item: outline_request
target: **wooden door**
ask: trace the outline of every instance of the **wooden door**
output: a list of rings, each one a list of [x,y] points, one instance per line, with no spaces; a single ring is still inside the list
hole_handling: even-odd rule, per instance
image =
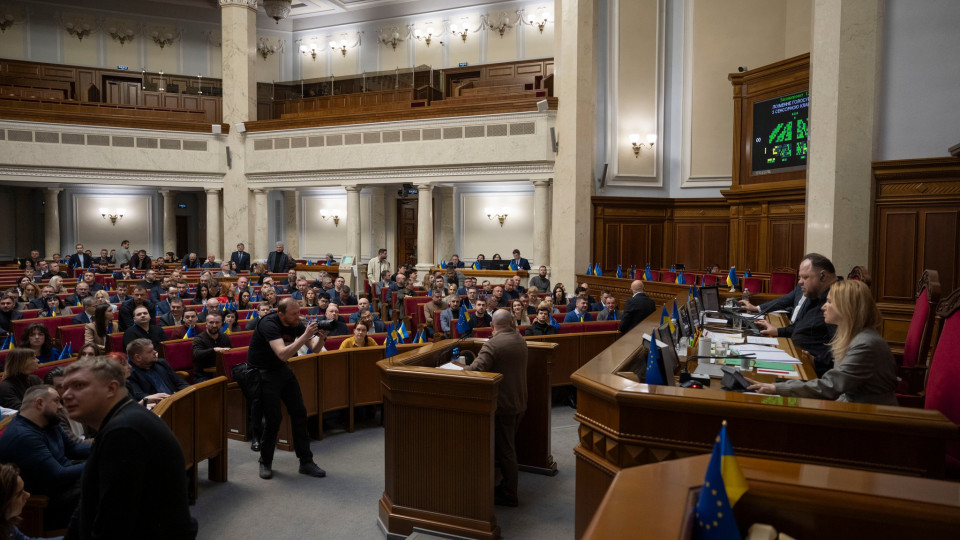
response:
[[[397,235],[396,239],[397,253],[397,267],[402,264],[409,266],[415,265],[417,261],[417,236],[418,230],[417,225],[418,215],[417,211],[418,205],[418,201],[414,198],[400,199],[397,202],[397,220],[396,227]]]
[[[176,251],[175,255],[179,257],[188,252],[189,249],[188,244],[188,230],[189,232],[188,224],[189,216],[176,216]]]

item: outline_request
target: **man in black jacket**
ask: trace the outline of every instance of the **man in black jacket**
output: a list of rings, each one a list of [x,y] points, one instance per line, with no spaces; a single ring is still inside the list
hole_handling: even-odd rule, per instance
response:
[[[197,533],[197,521],[190,516],[184,458],[180,445],[170,430],[160,418],[131,400],[124,387],[124,375],[118,364],[107,357],[82,358],[66,369],[63,401],[70,417],[95,429],[97,435],[81,481],[81,502],[65,536],[69,539],[106,538],[136,538],[140,540],[193,540]]]
[[[134,400],[139,401],[145,398],[157,398],[147,400],[144,404],[149,406],[175,393],[188,387],[188,383],[169,366],[166,361],[158,358],[153,343],[147,339],[136,339],[127,346],[126,351],[130,361],[131,371],[127,381],[127,386]]]
[[[248,271],[251,263],[250,254],[244,251],[245,247],[243,243],[239,243],[237,246],[237,250],[231,254],[230,261],[236,263],[236,272]]]
[[[267,260],[267,268],[268,272],[277,273],[281,273],[286,272],[295,266],[295,262],[290,256],[284,252],[284,242],[277,242],[275,245],[275,252],[270,253]]]
[[[148,291],[141,285],[137,285],[134,289],[131,300],[124,302],[119,309],[118,314],[118,327],[119,331],[123,331],[134,325],[134,309],[141,306],[145,306],[152,315],[154,312],[154,305],[147,299]]]
[[[223,313],[219,311],[207,312],[205,323],[205,330],[196,337],[193,342],[194,382],[200,382],[212,378],[212,374],[204,370],[215,366],[217,352],[229,350],[231,346],[230,338],[221,332],[223,320]]]
[[[552,335],[557,333],[557,328],[550,323],[551,313],[551,306],[543,301],[537,308],[537,315],[535,320],[526,330],[524,334],[526,336]]]
[[[656,311],[656,306],[652,299],[651,299],[644,294],[644,285],[642,280],[636,280],[631,283],[631,289],[634,295],[626,302],[619,330],[622,333],[626,333],[650,315]]]
[[[138,339],[146,339],[150,341],[155,348],[159,348],[161,342],[165,341],[166,337],[162,328],[155,324],[149,310],[146,306],[139,306],[134,309],[133,317],[135,324],[125,330],[122,343],[125,349],[134,341]]]

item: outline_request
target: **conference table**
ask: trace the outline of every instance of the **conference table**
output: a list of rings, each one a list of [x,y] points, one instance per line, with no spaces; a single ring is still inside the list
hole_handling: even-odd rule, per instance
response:
[[[576,461],[576,538],[581,538],[616,475],[624,469],[709,453],[724,419],[737,455],[939,479],[945,472],[945,451],[948,441],[957,440],[958,428],[938,411],[766,395],[753,395],[719,390],[719,384],[705,389],[645,385],[637,381],[630,368],[644,355],[643,334],[651,334],[659,325],[659,310],[573,373],[571,379],[578,392],[578,443],[574,450]],[[802,378],[813,378],[812,366],[804,365]],[[685,298],[686,290],[678,285],[677,295]],[[793,343],[780,343],[789,351]]]

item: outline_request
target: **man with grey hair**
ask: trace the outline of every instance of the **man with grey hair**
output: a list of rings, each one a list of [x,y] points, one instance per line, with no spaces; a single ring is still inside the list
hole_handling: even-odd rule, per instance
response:
[[[640,280],[636,280],[632,282],[630,287],[633,295],[625,304],[619,329],[620,333],[626,333],[650,315],[656,311],[655,302],[644,294],[644,283]]]
[[[72,322],[74,324],[85,324],[93,322],[93,317],[96,311],[97,300],[91,296],[86,296],[82,301],[83,312],[73,317]]]
[[[518,505],[518,463],[515,442],[516,432],[527,405],[527,345],[523,337],[518,333],[515,320],[509,310],[497,310],[492,317],[493,334],[484,344],[474,362],[465,367],[465,371],[478,371],[500,373],[503,377],[498,391],[494,430],[495,440],[495,465],[500,469],[503,479],[494,491],[494,504],[514,507]]]
[[[67,538],[136,538],[142,540],[193,540],[197,533],[197,521],[190,516],[183,454],[179,443],[163,420],[132,401],[125,388],[123,371],[115,361],[106,357],[86,357],[68,366],[65,372],[63,402],[70,417],[96,430],[97,436],[82,477],[80,503],[68,529]]]
[[[267,260],[267,268],[269,272],[276,273],[284,273],[295,266],[295,262],[289,255],[284,252],[284,243],[279,241],[275,245],[275,251],[270,253]]]

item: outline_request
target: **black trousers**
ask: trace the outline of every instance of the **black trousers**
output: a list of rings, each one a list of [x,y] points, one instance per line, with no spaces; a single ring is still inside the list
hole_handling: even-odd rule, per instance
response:
[[[503,479],[497,487],[497,492],[503,497],[516,501],[518,496],[518,461],[515,442],[516,435],[523,413],[518,414],[496,414],[495,419],[494,431],[495,439],[495,467],[499,469]]]
[[[261,442],[261,462],[271,466],[275,450],[277,438],[282,418],[281,402],[286,408],[290,419],[295,453],[302,463],[312,460],[313,455],[310,449],[310,442],[306,420],[306,410],[298,381],[292,371],[284,364],[282,368],[273,370],[261,370],[260,403],[265,421]]]

